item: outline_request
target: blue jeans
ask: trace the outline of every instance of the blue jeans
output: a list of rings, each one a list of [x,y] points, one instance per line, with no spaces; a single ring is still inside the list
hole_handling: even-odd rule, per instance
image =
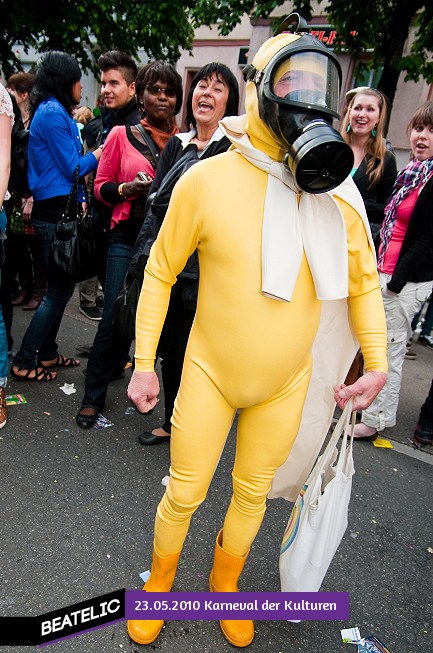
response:
[[[104,304],[102,317],[93,343],[87,367],[84,397],[82,401],[82,407],[91,407],[100,410],[104,407],[108,388],[110,381],[122,372],[129,356],[130,340],[119,338],[118,334],[114,334],[112,323],[115,300],[119,293],[125,276],[130,264],[133,246],[122,242],[109,243],[104,291]]]
[[[65,308],[74,291],[75,282],[72,278],[61,273],[54,263],[52,255],[52,246],[56,224],[33,219],[33,225],[37,235],[41,240],[43,247],[45,265],[47,270],[47,290],[43,300],[36,312],[24,336],[19,350],[14,359],[14,365],[25,369],[35,369],[41,360],[53,360],[58,354],[57,336]]]

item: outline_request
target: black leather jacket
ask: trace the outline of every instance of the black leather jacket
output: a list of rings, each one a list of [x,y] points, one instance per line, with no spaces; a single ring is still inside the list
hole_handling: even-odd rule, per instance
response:
[[[231,144],[225,136],[210,143],[199,159],[198,159],[196,146],[192,144],[188,145],[184,148],[181,141],[177,136],[173,136],[168,142],[161,155],[155,177],[149,189],[149,199],[147,213],[133,250],[131,262],[127,277],[142,280],[144,275],[144,270],[151,247],[158,234],[166,212],[173,187],[178,178],[193,164],[226,151]],[[197,252],[194,252],[189,258],[183,270],[178,276],[178,280],[172,289],[172,296],[181,295],[184,303],[191,310],[195,310],[198,288],[199,268]],[[155,196],[155,202],[160,199],[159,206],[155,206],[158,212],[152,208],[152,200]],[[172,179],[171,175],[175,170],[179,171],[176,179]],[[183,161],[185,165],[179,165]]]

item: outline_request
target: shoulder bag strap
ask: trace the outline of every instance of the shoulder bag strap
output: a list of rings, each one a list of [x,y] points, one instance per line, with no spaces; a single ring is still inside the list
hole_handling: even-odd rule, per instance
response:
[[[160,156],[160,152],[150,136],[139,122],[135,127],[136,127],[142,136],[148,146],[151,153],[154,159],[155,165],[155,169],[156,167]]]
[[[75,218],[70,218],[70,210],[72,202],[76,199],[78,188],[78,183],[79,165],[75,168],[73,178],[71,190],[67,200],[66,206],[62,216],[62,219],[70,220]]]

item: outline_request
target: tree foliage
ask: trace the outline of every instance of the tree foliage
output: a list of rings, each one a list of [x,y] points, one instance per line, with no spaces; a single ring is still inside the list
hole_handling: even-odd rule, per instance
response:
[[[2,27],[0,39],[0,63],[6,76],[21,66],[12,51],[15,43],[41,51],[55,48],[67,51],[75,56],[84,70],[95,69],[95,62],[100,52],[117,48],[134,55],[142,48],[150,58],[160,58],[174,62],[178,59],[181,49],[191,49],[195,26],[217,24],[220,35],[227,35],[240,21],[245,13],[252,18],[266,17],[283,4],[283,0],[179,0],[118,0],[114,3],[107,0],[58,0],[53,6],[48,2],[30,3],[26,0],[0,0]],[[338,33],[337,47],[346,48],[361,64],[376,68],[383,66],[379,87],[388,97],[392,103],[400,74],[405,71],[405,79],[417,81],[421,75],[429,82],[433,82],[433,63],[430,58],[433,47],[433,2],[424,0],[319,0]],[[312,0],[293,0],[293,9],[310,21],[312,14]],[[418,28],[409,55],[402,56],[412,23]],[[367,62],[362,56],[367,50],[371,56]]]
[[[178,59],[181,48],[191,49],[195,23],[191,20],[190,7],[196,3],[179,0],[118,0],[114,2],[106,0],[58,0],[52,6],[50,2],[29,2],[25,0],[0,0],[0,9],[2,16],[0,38],[0,64],[6,77],[22,67],[13,50],[14,43],[23,46],[26,52],[31,46],[40,52],[52,49],[60,49],[75,56],[84,70],[97,70],[95,63],[100,53],[112,49],[119,49],[134,56],[142,48],[150,58],[162,59],[174,62]]]
[[[433,63],[431,59],[431,53],[433,49],[433,2],[429,0],[342,0],[319,0],[319,4],[323,6],[323,12],[328,14],[331,22],[336,28],[338,33],[337,50],[343,48],[351,53],[359,63],[376,69],[383,67],[379,87],[388,97],[392,105],[400,72],[406,71],[405,80],[418,81],[422,75],[429,83],[433,82]],[[197,20],[209,25],[219,19],[219,32],[224,35],[229,33],[246,12],[251,18],[268,17],[272,11],[283,4],[283,0],[265,0],[259,3],[252,0],[225,0],[210,2],[206,0],[198,0],[195,11]],[[309,21],[312,16],[312,0],[294,0],[292,8]],[[412,23],[418,29],[409,54],[402,56]],[[371,55],[370,59],[362,62],[362,56],[367,50]]]
[[[423,0],[365,0],[361,3],[351,3],[349,8],[346,0],[332,0],[330,7],[330,17],[338,32],[340,48],[345,41],[347,49],[358,59],[367,50],[372,50],[369,67],[377,69],[382,65],[383,71],[377,87],[385,93],[392,105],[400,73],[405,70],[405,81],[412,80],[417,82],[422,75],[428,82],[433,82],[433,64],[429,60],[433,46],[433,3]],[[417,29],[409,54],[402,56],[412,23]]]

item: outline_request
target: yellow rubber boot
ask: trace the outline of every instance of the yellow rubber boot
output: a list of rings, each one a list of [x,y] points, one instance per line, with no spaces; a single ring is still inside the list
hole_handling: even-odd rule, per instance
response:
[[[221,547],[223,531],[221,530],[216,539],[216,544],[214,556],[214,564],[210,576],[210,590],[213,592],[239,592],[237,582],[245,564],[249,551],[242,558],[229,553]],[[252,620],[221,620],[220,625],[223,633],[228,642],[237,647],[246,647],[253,641],[254,635],[254,625]]]
[[[165,557],[160,557],[154,547],[152,561],[151,574],[143,589],[147,592],[167,592],[171,590],[174,580],[181,552]],[[150,644],[157,638],[164,624],[164,620],[129,620],[127,623],[127,630],[128,634],[133,641],[140,644]]]

